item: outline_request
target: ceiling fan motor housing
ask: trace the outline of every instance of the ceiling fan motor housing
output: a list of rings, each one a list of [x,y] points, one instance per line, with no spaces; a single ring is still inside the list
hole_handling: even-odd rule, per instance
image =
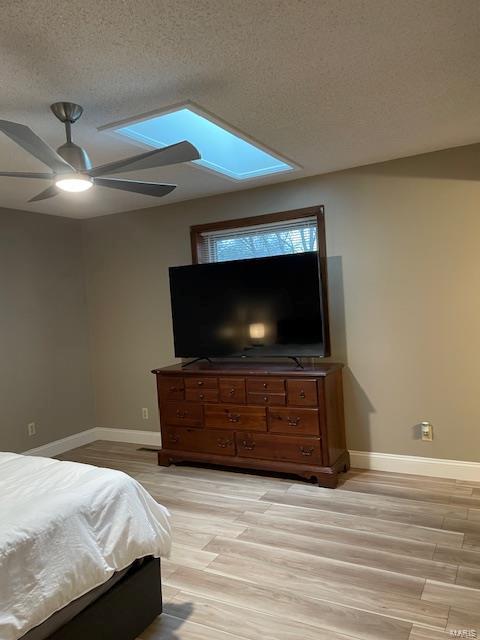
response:
[[[86,151],[81,147],[71,142],[67,142],[57,148],[57,152],[61,157],[78,171],[89,171],[92,167],[92,163]]]

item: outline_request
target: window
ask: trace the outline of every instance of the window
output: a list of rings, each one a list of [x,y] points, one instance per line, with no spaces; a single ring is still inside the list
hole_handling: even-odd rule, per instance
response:
[[[202,262],[218,262],[305,252],[317,250],[317,227],[315,218],[307,218],[302,220],[258,225],[228,230],[207,232],[203,233]]]
[[[324,231],[323,207],[294,211],[192,227],[192,250],[194,262],[204,263],[263,257],[312,251],[318,251],[323,257],[325,244]]]
[[[292,170],[296,167],[248,140],[228,127],[220,125],[194,105],[180,106],[179,108],[113,129],[119,134],[154,148],[159,148],[186,140],[196,146],[202,158],[193,162],[235,180],[245,180]]]

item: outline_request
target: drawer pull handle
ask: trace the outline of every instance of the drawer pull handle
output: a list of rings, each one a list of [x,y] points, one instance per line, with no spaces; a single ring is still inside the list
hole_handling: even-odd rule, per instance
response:
[[[231,388],[229,393],[231,397],[232,396],[235,394],[235,388]]]
[[[204,384],[204,382],[200,380],[198,380],[197,383],[198,386],[203,386]]]
[[[170,434],[169,438],[170,442],[174,443],[178,443],[180,438],[178,436],[171,434]]]
[[[172,392],[174,392],[178,391],[178,388],[175,386],[171,386],[169,390]]]
[[[243,440],[242,443],[241,442],[243,448],[247,450],[254,450],[255,446],[255,443],[253,442],[249,442],[245,440]]]
[[[201,394],[200,392],[199,397],[202,401],[203,400],[205,396],[202,392]]]
[[[268,402],[269,400],[268,396],[264,396],[263,398],[264,402]]]
[[[314,451],[314,447],[305,447],[301,446],[300,449],[302,455],[305,456],[310,456],[312,455]]]
[[[238,423],[240,420],[241,416],[238,414],[228,414],[228,420],[233,423]]]
[[[263,383],[263,388],[266,389],[268,388],[268,384],[267,383]]]
[[[300,389],[300,394],[299,394],[301,399],[305,399],[306,397],[305,391],[302,389],[301,391]]]
[[[226,448],[232,445],[233,443],[234,442],[230,439],[223,439],[219,438],[218,440],[217,438],[217,445],[222,448]]]
[[[289,426],[294,427],[298,426],[300,422],[300,418],[298,417],[293,418],[289,417],[287,417],[287,421]]]
[[[185,411],[177,410],[176,412],[176,416],[179,418],[183,418],[187,417],[188,413],[189,412]]]

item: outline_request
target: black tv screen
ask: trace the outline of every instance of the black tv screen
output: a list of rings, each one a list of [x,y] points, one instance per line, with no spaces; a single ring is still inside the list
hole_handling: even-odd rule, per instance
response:
[[[323,312],[321,282],[318,255],[315,251],[298,254],[169,268],[175,350],[176,357],[283,356],[328,356],[328,321]]]

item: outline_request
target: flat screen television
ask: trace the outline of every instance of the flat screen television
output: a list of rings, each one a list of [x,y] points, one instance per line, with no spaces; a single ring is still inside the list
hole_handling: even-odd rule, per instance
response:
[[[267,357],[275,356],[292,357],[329,356],[328,318],[318,255],[315,251],[299,254],[175,267],[169,268],[175,351],[176,357]]]

